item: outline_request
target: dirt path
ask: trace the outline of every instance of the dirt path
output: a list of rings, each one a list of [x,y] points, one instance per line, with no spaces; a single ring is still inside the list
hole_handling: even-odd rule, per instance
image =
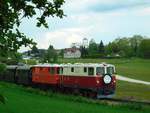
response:
[[[150,85],[150,82],[139,80],[126,77],[120,75],[116,75],[117,79],[120,80],[129,82],[141,84]]]

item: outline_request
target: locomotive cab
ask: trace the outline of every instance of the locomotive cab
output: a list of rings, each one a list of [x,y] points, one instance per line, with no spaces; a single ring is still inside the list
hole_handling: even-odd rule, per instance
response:
[[[103,82],[102,83],[101,87],[99,89],[98,94],[98,98],[104,98],[113,96],[114,94],[116,83],[116,79],[114,73],[115,75],[115,66],[113,65],[107,64],[103,64],[98,67],[96,67],[96,76],[99,76],[99,81]]]

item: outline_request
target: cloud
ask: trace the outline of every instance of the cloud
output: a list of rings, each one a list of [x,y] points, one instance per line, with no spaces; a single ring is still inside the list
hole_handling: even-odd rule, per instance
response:
[[[150,2],[142,1],[141,2],[137,0],[136,2],[134,1],[129,1],[131,2],[124,1],[120,2],[116,0],[116,1],[109,3],[105,2],[107,3],[102,3],[100,2],[96,4],[94,4],[90,6],[89,5],[89,10],[96,12],[103,12],[112,11],[124,9],[128,9],[126,10],[133,8],[143,7],[148,6],[148,3],[150,6]]]
[[[145,7],[147,8],[144,8],[140,10],[139,9],[136,13],[141,16],[150,16],[150,7]]]
[[[88,33],[90,29],[91,28],[71,28],[67,29],[62,29],[54,31],[43,33],[42,36],[41,34],[42,38],[38,38],[37,43],[38,43],[38,47],[41,48],[45,48],[45,49],[49,47],[50,44],[54,46],[54,48],[60,49],[61,48],[66,48],[70,47],[72,43],[76,42],[78,43],[82,42],[82,40]]]
[[[66,4],[64,4],[64,8],[66,12],[70,14],[70,12],[73,13],[78,13],[93,12],[97,12],[101,13],[106,12],[119,10],[123,9],[127,9],[127,10],[129,9],[141,7],[145,7],[150,5],[150,1],[146,0],[66,0]]]

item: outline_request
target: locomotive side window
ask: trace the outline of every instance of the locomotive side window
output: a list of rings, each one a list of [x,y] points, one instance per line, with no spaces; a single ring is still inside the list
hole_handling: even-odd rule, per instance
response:
[[[71,68],[71,72],[74,72],[74,68],[72,66]]]
[[[61,69],[60,74],[63,74],[63,67],[59,68]]]
[[[55,73],[55,69],[56,68],[52,67],[50,69],[50,74],[54,75],[53,74]]]
[[[105,70],[104,67],[97,67],[96,69],[96,73],[97,75],[104,74],[105,74]]]
[[[114,68],[112,67],[107,67],[107,73],[110,74],[114,74]]]
[[[93,67],[89,67],[88,70],[88,75],[94,75],[94,68]]]
[[[60,74],[60,68],[57,68],[57,72],[56,70],[57,74]]]
[[[85,66],[84,68],[84,72],[86,73],[87,72],[87,68]]]

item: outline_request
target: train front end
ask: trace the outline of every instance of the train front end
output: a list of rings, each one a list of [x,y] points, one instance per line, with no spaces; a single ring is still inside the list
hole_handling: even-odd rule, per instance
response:
[[[115,70],[115,66],[110,64],[103,64],[98,67],[96,67],[96,72],[97,78],[100,84],[99,85],[97,89],[97,98],[112,98],[110,97],[114,96],[116,87],[116,79],[115,72],[116,74]]]

